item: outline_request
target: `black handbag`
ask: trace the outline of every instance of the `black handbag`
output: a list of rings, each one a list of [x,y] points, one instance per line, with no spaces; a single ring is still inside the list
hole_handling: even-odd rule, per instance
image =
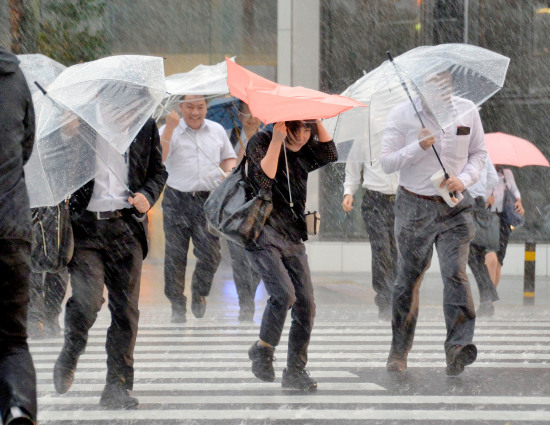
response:
[[[68,264],[72,258],[74,247],[74,242],[68,202],[67,200],[55,206],[43,207],[36,208],[32,210],[32,236],[31,259],[31,268],[33,272],[42,273],[42,272],[57,273],[63,270]]]
[[[485,249],[490,252],[499,250],[500,228],[500,219],[497,214],[483,207],[475,206],[473,212],[474,223],[476,232],[472,244],[476,245]]]
[[[523,215],[521,215],[515,211],[516,198],[509,188],[505,186],[502,211],[503,219],[509,227],[517,228],[523,226],[525,222],[525,219]],[[506,185],[506,181],[504,178],[504,182]]]
[[[209,196],[204,205],[204,210],[209,231],[216,236],[223,237],[245,247],[251,246],[258,238],[273,208],[271,192],[264,189],[255,192],[252,186],[248,181],[246,170],[246,156],[240,163],[221,183]]]

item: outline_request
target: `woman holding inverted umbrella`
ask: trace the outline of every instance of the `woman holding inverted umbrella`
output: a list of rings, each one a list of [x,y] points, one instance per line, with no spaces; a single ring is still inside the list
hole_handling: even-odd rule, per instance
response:
[[[259,380],[274,382],[275,374],[272,363],[274,351],[280,340],[287,313],[291,309],[292,322],[289,335],[287,367],[283,372],[282,386],[307,391],[316,390],[317,383],[305,369],[307,361],[307,353],[315,312],[313,288],[303,241],[307,240],[305,216],[305,205],[308,173],[337,160],[336,147],[320,120],[311,118],[329,117],[356,106],[365,106],[358,102],[339,96],[331,96],[309,89],[281,86],[260,77],[228,60],[228,84],[233,95],[248,103],[251,113],[266,123],[276,122],[272,131],[260,131],[251,138],[246,148],[246,157],[248,161],[248,179],[256,190],[263,189],[272,190],[273,209],[254,246],[247,247],[249,258],[254,262],[270,296],[263,317],[260,332],[260,338],[249,350],[249,357],[252,362],[252,371]]]

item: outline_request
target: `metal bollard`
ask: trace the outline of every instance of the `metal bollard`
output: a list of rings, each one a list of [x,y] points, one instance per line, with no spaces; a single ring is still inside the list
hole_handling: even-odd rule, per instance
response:
[[[524,277],[524,292],[523,305],[535,305],[535,260],[536,242],[526,242],[525,245]]]

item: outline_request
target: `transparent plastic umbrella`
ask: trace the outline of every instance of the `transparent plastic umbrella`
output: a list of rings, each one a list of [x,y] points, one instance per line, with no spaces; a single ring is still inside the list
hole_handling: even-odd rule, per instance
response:
[[[20,67],[24,75],[32,95],[35,112],[36,121],[38,124],[39,114],[44,98],[43,94],[33,82],[37,81],[45,87],[52,83],[67,67],[60,63],[42,54],[23,54],[17,56],[20,62]]]
[[[31,157],[25,167],[26,182],[32,207],[56,205],[95,176],[95,161],[101,161],[109,167],[110,159],[116,155],[124,155],[127,159],[127,150],[137,134],[166,94],[164,76],[163,59],[149,56],[114,56],[91,62],[75,65],[63,71],[45,91],[38,121],[34,148]],[[115,177],[122,181],[125,177],[114,173]]]
[[[393,59],[385,61],[382,65],[365,75],[345,90],[342,94],[367,104],[370,108],[355,108],[325,122],[325,126],[331,131],[339,149],[339,161],[375,162],[378,158],[383,134],[389,112],[396,106],[404,102],[420,100],[437,126],[439,132],[457,119],[452,110],[451,103],[442,100],[445,94],[459,97],[470,100],[472,104],[471,108],[476,108],[496,93],[503,86],[509,62],[509,58],[486,49],[466,44],[441,44],[443,45],[417,47]],[[452,85],[438,80],[437,84],[430,84],[434,76],[447,72],[451,75]],[[463,110],[464,115],[472,110]]]
[[[207,97],[213,97],[223,95],[229,92],[227,81],[227,67],[225,61],[212,65],[205,65],[201,64],[187,72],[174,74],[166,77],[166,89],[169,94],[154,114],[156,120],[168,113],[170,110],[175,108],[180,101],[181,96],[186,95],[201,95]]]

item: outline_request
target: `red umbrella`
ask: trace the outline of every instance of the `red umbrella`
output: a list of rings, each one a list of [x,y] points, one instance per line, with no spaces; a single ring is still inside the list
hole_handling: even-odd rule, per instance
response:
[[[332,117],[355,107],[366,107],[366,105],[350,98],[338,95],[331,95],[318,91],[298,86],[292,87],[281,85],[266,79],[242,67],[226,57],[227,67],[227,79],[231,95],[235,96],[247,103],[252,114],[266,124],[282,121],[315,119]]]
[[[490,133],[485,134],[485,141],[486,147],[492,162],[495,164],[516,166],[519,167],[535,165],[540,166],[550,167],[550,163],[536,146],[530,142],[524,139],[515,136],[500,132]]]

